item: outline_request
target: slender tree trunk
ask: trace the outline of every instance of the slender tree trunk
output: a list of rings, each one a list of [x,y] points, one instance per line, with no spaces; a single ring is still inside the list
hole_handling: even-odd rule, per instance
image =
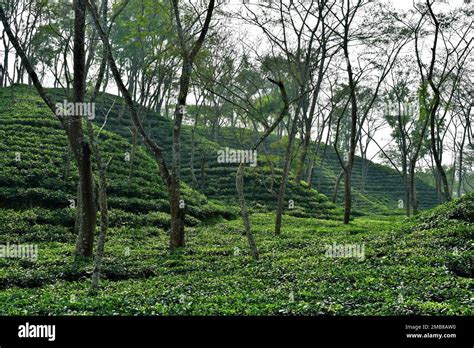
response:
[[[454,194],[455,182],[456,175],[457,169],[456,170],[457,163],[457,158],[458,156],[456,152],[454,152],[453,155],[452,174],[451,176],[450,174],[450,184],[451,192],[453,192]]]
[[[313,172],[314,172],[315,158],[311,158],[310,162],[310,166],[309,166],[307,174],[306,181],[307,182],[310,189],[312,188]]]
[[[134,166],[136,154],[136,151],[138,143],[138,131],[136,127],[132,124],[132,147],[130,157],[130,161],[128,179],[129,183],[131,179],[132,179],[134,171]]]
[[[178,0],[173,0],[172,3],[181,50],[181,55],[183,60],[182,64],[181,75],[179,81],[179,88],[177,104],[175,109],[174,118],[173,136],[172,157],[171,176],[168,187],[170,194],[171,218],[171,223],[170,246],[172,250],[184,246],[184,228],[185,210],[180,208],[182,205],[180,194],[181,166],[181,133],[182,123],[185,112],[187,95],[188,95],[194,61],[203,44],[208,31],[215,4],[215,0],[210,0],[207,10],[206,17],[199,37],[193,44],[191,49],[187,49],[180,17],[178,5]]]
[[[352,170],[357,142],[358,106],[355,88],[356,88],[356,83],[354,79],[352,67],[349,56],[348,45],[349,24],[347,22],[344,28],[344,36],[343,45],[344,55],[346,59],[348,78],[348,82],[350,90],[351,116],[351,125],[348,163],[344,167],[345,190],[344,205],[344,217],[343,221],[345,225],[349,223],[352,210],[352,197],[351,188]],[[363,127],[362,120],[360,127]]]
[[[173,130],[172,161],[172,175],[171,184],[169,188],[171,221],[170,247],[172,251],[180,247],[184,247],[185,242],[184,233],[184,226],[185,210],[180,208],[181,194],[180,189],[181,173],[181,128],[182,122],[185,112],[187,95],[188,93],[192,69],[192,62],[184,59],[180,80],[180,84],[178,98],[178,102],[175,111],[175,120]]]
[[[191,138],[192,146],[190,160],[190,167],[192,182],[194,188],[198,188],[198,182],[196,176],[194,172],[194,168],[195,148],[195,135],[197,124],[198,119],[198,115],[195,116],[194,124],[192,130],[192,140]]]
[[[436,124],[435,126],[435,116],[437,107],[436,109],[434,106],[430,116],[431,117],[430,122],[431,143],[431,147],[439,178],[442,195],[444,201],[448,202],[452,199],[448,181],[446,173],[442,165],[439,152],[437,148],[436,141],[436,135],[440,136],[435,131]]]
[[[297,124],[297,119],[298,111],[297,111],[293,120],[290,133],[288,136],[288,142],[285,154],[284,165],[280,186],[278,193],[277,202],[277,206],[275,222],[275,234],[279,235],[281,232],[281,227],[283,210],[286,188],[288,180],[291,162],[291,156],[293,148],[293,144],[296,132]]]
[[[250,222],[247,209],[245,202],[243,188],[243,179],[245,164],[245,162],[242,162],[239,167],[236,177],[236,187],[238,192],[242,215],[245,229],[251,251],[254,258],[258,260],[258,254],[251,230]],[[289,103],[286,89],[282,81],[276,81],[270,78],[268,79],[279,87],[284,106],[279,116],[270,127],[268,127],[263,135],[257,140],[251,150],[255,152],[264,141],[277,127],[288,113]],[[278,228],[281,229],[281,214]],[[273,166],[272,168],[272,177],[273,175]],[[273,185],[273,176],[272,178],[272,187]],[[296,122],[296,114],[295,115],[295,124]]]
[[[459,159],[458,176],[457,195],[458,198],[461,197],[461,193],[462,193],[461,189],[461,185],[463,178],[463,150],[464,140],[463,138],[463,142],[460,148],[459,155]]]
[[[98,199],[101,219],[100,220],[100,227],[99,240],[98,240],[94,262],[94,266],[92,278],[92,289],[94,290],[98,289],[103,260],[106,238],[109,223],[107,197],[107,176],[106,172],[107,166],[103,161],[100,151],[95,139],[92,122],[88,120],[88,131],[90,140],[93,145],[92,146],[93,152],[95,157],[99,172]]]
[[[236,181],[236,187],[238,194],[240,207],[244,225],[245,232],[251,253],[252,257],[256,260],[259,260],[259,255],[253,235],[251,231],[251,227],[249,215],[247,207],[245,201],[243,189],[243,180],[245,168],[245,164],[246,163],[242,162],[239,167],[237,172]]]
[[[352,164],[351,164],[347,166],[346,167],[344,171],[344,191],[345,195],[344,208],[344,224],[348,224],[350,220],[350,216],[352,211],[352,192],[351,188],[352,182],[351,184],[352,176]]]
[[[404,199],[406,214],[407,217],[411,216],[410,215],[410,185],[407,170],[406,162],[404,161],[403,160],[402,169],[402,174],[403,174],[402,178],[404,186],[405,195]]]
[[[418,206],[416,190],[416,182],[415,171],[416,161],[414,164],[413,160],[410,164],[409,181],[410,179],[410,197],[411,203],[412,215],[417,215],[418,213]]]
[[[300,155],[297,164],[295,174],[295,182],[299,185],[303,172],[303,170],[306,159],[311,141],[311,130],[312,116],[305,116],[305,129],[302,144],[300,151]],[[313,97],[313,102],[311,107],[310,114],[314,112],[314,106],[316,102],[317,96]],[[306,109],[303,114],[307,113]]]
[[[8,82],[9,61],[10,50],[10,44],[9,44],[4,36],[3,40],[4,48],[5,52],[4,53],[3,72],[4,70],[3,77],[3,82],[2,86],[7,86]]]
[[[206,161],[204,157],[205,156],[202,156],[200,162],[201,163],[200,168],[200,187],[201,191],[204,191],[205,189],[206,184],[205,179],[205,167]]]
[[[344,168],[339,174],[336,180],[333,192],[332,198],[332,202],[335,203],[337,202],[337,199],[339,188],[340,183],[344,175]]]

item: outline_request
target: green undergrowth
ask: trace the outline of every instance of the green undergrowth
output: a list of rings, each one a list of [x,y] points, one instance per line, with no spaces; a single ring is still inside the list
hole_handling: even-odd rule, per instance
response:
[[[101,288],[96,295],[89,294],[92,264],[74,265],[72,261],[73,243],[40,241],[38,261],[10,259],[0,260],[0,314],[7,315],[274,315],[472,315],[472,276],[457,273],[454,257],[465,254],[465,239],[459,237],[472,235],[472,228],[422,230],[411,232],[405,231],[406,223],[397,218],[360,218],[347,225],[334,221],[284,216],[282,235],[275,236],[273,232],[274,215],[270,214],[255,214],[250,217],[261,259],[256,262],[250,258],[240,219],[187,228],[187,246],[171,255],[168,249],[168,236],[165,230],[153,226],[136,228],[128,226],[112,227],[106,246],[104,270]],[[365,257],[333,258],[325,255],[326,247],[335,243],[364,245]]]

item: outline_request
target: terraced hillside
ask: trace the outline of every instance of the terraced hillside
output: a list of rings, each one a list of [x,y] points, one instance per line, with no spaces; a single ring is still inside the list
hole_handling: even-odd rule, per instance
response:
[[[201,191],[210,197],[225,201],[235,202],[234,182],[236,165],[217,163],[217,150],[225,147],[249,149],[257,137],[253,132],[243,129],[220,128],[219,134],[211,135],[209,128],[196,127],[195,144],[194,176],[197,180]],[[394,169],[356,157],[353,173],[353,206],[356,214],[372,213],[383,214],[403,214],[404,210],[398,208],[398,200],[404,199],[403,184],[401,177]],[[247,169],[246,193],[251,205],[273,209],[275,202],[274,195],[267,190],[274,179],[273,187],[278,187],[281,169],[270,169],[266,160],[259,160],[259,170]],[[314,170],[312,187],[328,197],[332,197],[335,181],[341,169],[333,148],[327,146],[326,151],[320,150],[320,154],[324,153],[324,158],[319,158]],[[306,193],[307,189],[294,184],[290,174],[290,183],[287,199],[297,202],[295,211],[288,210],[287,213],[300,215],[321,217],[339,215],[339,211],[333,209],[333,205],[324,198],[315,197],[314,201],[323,204],[323,210],[319,209],[314,210],[315,202],[306,202],[313,193]],[[102,96],[101,111],[96,120],[101,125],[104,121],[103,115],[110,111],[106,128],[131,139],[130,122],[128,115],[123,115],[123,103],[121,99],[108,95]],[[145,125],[154,138],[167,149],[171,149],[172,129],[170,120],[150,111],[143,111],[147,113]],[[184,181],[189,184],[193,182],[190,169],[192,126],[184,126],[182,133],[182,164]],[[420,207],[425,210],[439,204],[434,188],[417,179],[417,189]],[[262,152],[259,153],[259,158],[283,156],[281,149],[276,146],[278,139],[274,136],[269,136],[264,144],[266,156],[261,156]],[[367,166],[367,177],[364,184],[362,178],[362,164],[364,160]],[[339,189],[337,202],[342,205],[343,200],[343,189]],[[200,177],[206,177],[206,183],[200,183]],[[330,209],[329,215],[325,209]],[[116,116],[122,114],[120,119]]]
[[[210,198],[222,201],[236,206],[235,183],[236,164],[217,164],[217,150],[224,147],[237,148],[248,148],[253,143],[255,135],[248,131],[240,129],[233,130],[222,128],[217,136],[211,136],[208,129],[197,127],[195,138],[194,182],[190,169],[192,126],[184,126],[182,132],[182,164],[184,181]],[[353,193],[355,214],[373,213],[382,214],[403,213],[403,209],[398,209],[398,200],[403,198],[403,186],[400,176],[393,169],[368,161],[367,181],[362,185],[362,159],[356,158],[353,178],[354,184]],[[286,213],[298,216],[328,218],[340,216],[340,206],[343,200],[343,189],[339,190],[337,207],[326,198],[332,196],[335,181],[340,169],[333,148],[327,148],[324,157],[315,167],[312,187],[318,190],[310,190],[294,183],[290,176],[289,187],[286,198],[288,202],[293,201],[295,209],[287,209]],[[247,200],[254,211],[267,211],[273,209],[276,203],[274,189],[278,187],[281,171],[277,166],[272,169],[265,157],[275,158],[282,150],[275,146],[277,139],[273,135],[264,144],[268,156],[262,156],[259,152],[259,164],[257,168],[248,167],[246,171],[245,188]],[[102,126],[106,120],[104,129],[128,139],[129,144],[133,141],[129,118],[124,108],[122,99],[111,95],[102,95],[98,98],[96,124]],[[143,110],[146,115],[145,127],[159,143],[169,150],[172,142],[172,129],[170,120],[148,110]],[[420,180],[417,180],[417,187],[420,199],[420,205],[423,209],[432,207],[437,204],[437,197],[434,189]],[[63,100],[62,91],[55,90],[56,100]],[[130,151],[131,147],[127,146],[123,152]]]
[[[68,159],[62,154],[67,152],[67,141],[59,123],[45,107],[35,91],[24,87],[18,86],[2,90],[0,96],[7,107],[1,111],[2,150],[0,180],[0,207],[20,209],[35,207],[48,209],[60,207],[67,227],[74,223],[74,210],[69,208],[70,200],[74,199],[77,179],[73,161],[70,162],[69,176],[64,178]],[[169,208],[166,193],[155,163],[142,146],[138,146],[130,179],[130,162],[125,161],[125,156],[132,153],[130,125],[126,113],[122,118],[122,100],[108,95],[105,103],[98,102],[96,124],[102,126],[107,113],[107,121],[100,135],[106,150],[105,158],[115,155],[109,170],[109,207],[121,214],[167,214],[160,217],[167,221]],[[235,188],[235,166],[230,165],[218,166],[215,155],[219,145],[197,135],[198,153],[206,153],[206,183],[192,190],[184,184],[184,199],[187,203],[189,224],[196,224],[201,220],[217,215],[230,216],[238,213]],[[290,185],[288,199],[294,201],[294,209],[288,209],[287,213],[296,216],[310,216],[324,218],[339,217],[340,211],[327,198],[316,191]],[[245,189],[250,206],[257,211],[273,209],[276,199],[263,183],[270,169],[264,167],[259,169],[248,168]],[[147,128],[165,148],[171,147],[171,129],[169,120],[153,115],[148,116]],[[183,131],[183,166],[189,163],[191,130],[186,126]],[[189,168],[183,172],[185,182],[192,183]],[[63,100],[62,91],[54,90],[56,102]],[[226,202],[226,209],[214,202],[218,200]],[[20,153],[21,161],[16,161],[16,152]],[[211,201],[197,191],[208,195]]]
[[[405,199],[403,190],[404,186],[402,178],[396,171],[389,167],[356,157],[354,165],[352,182],[357,193],[356,200],[356,206],[363,211],[370,211],[373,207],[372,202],[378,202],[389,210],[395,211],[398,210],[398,201]],[[334,186],[334,181],[340,170],[340,166],[333,148],[328,148],[325,156],[318,157],[318,162],[324,164],[321,166],[315,166],[315,173],[313,179],[313,184],[322,192],[328,194],[332,194]],[[422,209],[429,209],[439,204],[437,195],[435,189],[421,180],[417,179],[416,184],[420,207]],[[338,202],[343,201],[343,190],[341,189],[338,194]],[[365,182],[363,182],[363,164],[367,170]]]
[[[392,168],[366,160],[356,156],[353,171],[352,183],[353,191],[353,205],[356,213],[403,214],[404,210],[398,208],[398,200],[404,199],[403,182],[401,176]],[[318,157],[314,167],[312,187],[329,197],[332,197],[336,180],[341,170],[339,162],[333,147],[326,147],[321,143]],[[251,132],[244,130],[233,130],[223,128],[217,136],[216,141],[223,146],[238,148],[243,146],[248,148],[255,140],[255,135]],[[419,203],[421,209],[428,209],[438,205],[438,199],[435,189],[421,180],[417,179],[416,184]],[[275,145],[279,140],[274,136],[270,136],[265,143],[266,150],[274,155],[279,154],[280,158],[284,155]],[[343,179],[338,192],[337,203],[343,204]],[[367,169],[365,182],[363,178],[363,162]],[[199,129],[202,136],[208,134],[205,130]]]
[[[0,110],[0,208],[3,214],[7,214],[6,210],[25,212],[28,216],[29,226],[4,224],[0,225],[15,229],[21,234],[34,233],[37,229],[54,230],[58,236],[72,237],[74,222],[76,190],[77,171],[74,167],[74,161],[70,160],[70,167],[67,171],[67,142],[65,134],[59,123],[36,94],[23,87],[0,89],[0,103],[4,106]],[[104,129],[99,136],[104,158],[108,159],[114,156],[108,170],[109,186],[109,206],[111,210],[111,225],[149,225],[167,227],[169,223],[169,206],[167,200],[167,192],[158,172],[155,162],[141,147],[137,149],[134,172],[129,180],[129,165],[124,155],[131,148],[127,140]],[[219,216],[230,217],[236,214],[236,210],[209,200],[202,194],[183,184],[183,197],[188,208],[187,225],[196,225],[202,220]]]
[[[217,162],[217,152],[223,145],[209,140],[203,135],[204,131],[201,127],[196,133],[195,140],[195,157],[194,172],[197,179],[197,184],[195,188],[210,198],[224,202],[228,205],[237,205],[237,197],[235,185],[236,164],[221,164]],[[255,211],[266,211],[275,209],[276,200],[275,191],[271,187],[278,188],[282,170],[277,169],[273,171],[267,166],[260,164],[257,168],[247,167],[246,172],[244,189],[249,206]],[[289,182],[287,194],[288,207],[291,200],[295,208],[287,209],[285,213],[295,216],[325,218],[340,218],[341,210],[329,201],[326,196],[314,191]],[[96,124],[102,126],[105,122],[105,128],[128,139],[133,141],[130,119],[124,111],[122,99],[109,95],[102,95],[97,102],[98,113],[95,120]],[[165,148],[168,160],[171,153],[172,139],[172,125],[169,119],[162,117],[151,111],[142,110],[147,113],[144,124],[145,128],[158,143]],[[191,126],[184,126],[182,132],[181,141],[182,155],[182,170],[183,180],[190,185],[193,183],[190,166],[192,142],[192,130]],[[204,169],[201,174],[201,161]],[[55,91],[59,95],[60,91]]]

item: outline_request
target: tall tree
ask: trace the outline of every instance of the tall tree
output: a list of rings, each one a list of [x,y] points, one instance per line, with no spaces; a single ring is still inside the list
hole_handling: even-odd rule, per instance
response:
[[[465,62],[472,49],[471,45],[473,38],[468,39],[472,31],[472,22],[465,28],[460,27],[454,29],[457,33],[457,40],[452,41],[445,32],[452,28],[454,23],[460,20],[456,16],[452,17],[436,14],[433,6],[434,0],[426,0],[424,5],[420,4],[415,7],[420,14],[419,28],[425,26],[429,23],[434,27],[432,35],[433,37],[429,64],[425,64],[420,49],[418,39],[415,42],[415,50],[420,76],[422,87],[427,89],[422,98],[423,107],[427,112],[429,119],[429,125],[432,155],[436,166],[437,174],[441,180],[442,188],[442,193],[445,201],[450,201],[452,198],[447,176],[442,163],[442,144],[440,130],[439,114],[442,103],[442,89],[445,88],[450,76],[460,62]],[[444,44],[445,53],[443,57],[439,47],[441,43]],[[450,104],[452,96],[448,99]],[[452,63],[453,57],[456,63]],[[453,89],[456,88],[456,82]],[[418,38],[418,30],[416,34]],[[436,67],[439,72],[436,72]]]
[[[0,19],[8,36],[10,41],[21,59],[23,65],[36,89],[47,105],[60,121],[65,130],[78,167],[79,175],[79,191],[80,197],[78,197],[80,213],[80,229],[76,245],[76,255],[81,256],[88,257],[92,256],[94,233],[96,225],[96,208],[94,196],[94,182],[92,174],[91,157],[91,151],[87,140],[84,136],[83,132],[81,115],[66,116],[60,116],[56,109],[56,105],[43,87],[26,53],[15,35],[12,31],[3,8],[0,4]],[[74,28],[75,32],[74,65],[76,70],[74,83],[75,91],[74,101],[78,102],[84,100],[85,88],[85,74],[84,70],[85,54],[84,46],[85,20],[85,0],[74,0],[75,24]]]
[[[194,61],[203,44],[210,27],[212,17],[215,4],[215,0],[210,0],[203,26],[197,39],[190,45],[183,29],[178,6],[178,0],[173,0],[172,4],[175,17],[182,57],[182,67],[179,85],[178,102],[175,109],[174,117],[172,159],[170,170],[164,157],[164,149],[153,141],[144,129],[131,95],[130,91],[126,88],[114,58],[108,35],[101,24],[97,9],[93,3],[89,0],[87,4],[100,37],[106,50],[109,64],[116,83],[129,108],[134,125],[143,138],[146,145],[153,153],[160,169],[160,173],[168,189],[170,205],[171,223],[170,246],[172,250],[185,245],[184,233],[185,203],[181,199],[181,189],[180,164],[181,150],[180,137],[182,124]]]

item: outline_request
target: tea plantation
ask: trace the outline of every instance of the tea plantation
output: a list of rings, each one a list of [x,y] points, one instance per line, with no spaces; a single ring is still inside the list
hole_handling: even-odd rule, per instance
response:
[[[330,161],[315,178],[313,188],[317,188],[318,175],[325,175],[320,181],[321,192],[290,181],[285,200],[293,200],[295,207],[284,212],[282,234],[278,236],[273,233],[275,199],[270,178],[274,175],[273,188],[277,187],[282,172],[263,160],[257,168],[246,168],[245,188],[251,211],[251,223],[260,257],[257,261],[251,258],[236,202],[235,185],[235,166],[217,164],[215,154],[218,148],[238,146],[224,130],[218,139],[209,140],[204,129],[197,129],[195,175],[200,176],[200,157],[205,158],[205,182],[193,187],[189,168],[191,127],[183,129],[184,199],[188,209],[185,248],[171,254],[168,248],[169,218],[166,192],[155,163],[144,147],[138,146],[133,175],[129,178],[130,163],[123,156],[131,150],[130,125],[126,114],[119,118],[122,106],[119,98],[114,104],[112,96],[103,96],[96,120],[96,133],[104,122],[104,115],[110,109],[106,124],[99,137],[104,158],[113,158],[108,172],[109,186],[110,226],[106,247],[101,286],[97,293],[91,293],[92,262],[74,262],[74,203],[77,178],[73,160],[67,170],[67,141],[59,123],[46,108],[35,92],[25,87],[0,88],[0,244],[32,243],[38,246],[38,259],[0,258],[0,315],[356,315],[470,315],[474,314],[473,281],[474,194],[470,194],[408,220],[396,214],[397,191],[383,195],[388,182],[397,183],[395,172],[380,165],[369,163],[369,176],[364,193],[356,190],[356,202],[362,215],[346,226],[341,223],[341,208],[327,200],[329,177],[337,175],[337,169]],[[160,143],[169,149],[171,122],[151,112],[146,127]],[[359,257],[341,257],[327,254],[328,245],[360,245],[365,252]],[[426,197],[424,208],[434,205],[431,187],[419,182],[419,189]],[[271,138],[266,147],[271,150]],[[60,91],[53,91],[59,99]]]
[[[222,128],[217,135],[212,135],[207,127],[197,126],[195,137],[194,174],[198,182],[200,192],[222,201],[235,202],[235,173],[237,168],[235,164],[221,164],[217,162],[217,150],[227,147],[237,149],[250,149],[257,137],[254,133],[243,129]],[[398,201],[404,198],[403,183],[399,174],[393,169],[356,157],[353,173],[353,193],[355,214],[403,214],[404,210],[398,208]],[[259,154],[258,168],[247,167],[246,172],[246,200],[258,210],[273,210],[276,201],[270,189],[278,190],[281,174],[281,165],[280,160],[283,156],[283,151],[276,136],[269,136]],[[336,217],[341,213],[329,202],[315,191],[309,191],[291,183],[295,181],[290,180],[287,200],[294,200],[295,210],[286,213],[309,217]],[[131,121],[123,105],[122,99],[115,96],[102,94],[100,98],[99,112],[95,120],[97,125],[102,125],[108,113],[106,128],[132,141]],[[333,148],[321,146],[314,170],[312,187],[328,197],[332,197],[335,181],[341,169]],[[154,112],[143,110],[146,114],[144,125],[153,138],[170,153],[172,141],[172,121]],[[182,132],[181,140],[182,154],[183,180],[191,186],[193,183],[190,165],[192,142],[192,126],[184,126]],[[416,183],[419,194],[420,208],[425,209],[433,207],[439,202],[434,188],[417,179]],[[338,193],[338,208],[343,204],[343,180]],[[362,161],[367,164],[367,176],[364,183],[362,177]],[[201,159],[204,163],[203,174],[205,180],[201,184]],[[194,110],[190,108],[189,117],[193,117]],[[62,91],[56,91],[59,100]]]

